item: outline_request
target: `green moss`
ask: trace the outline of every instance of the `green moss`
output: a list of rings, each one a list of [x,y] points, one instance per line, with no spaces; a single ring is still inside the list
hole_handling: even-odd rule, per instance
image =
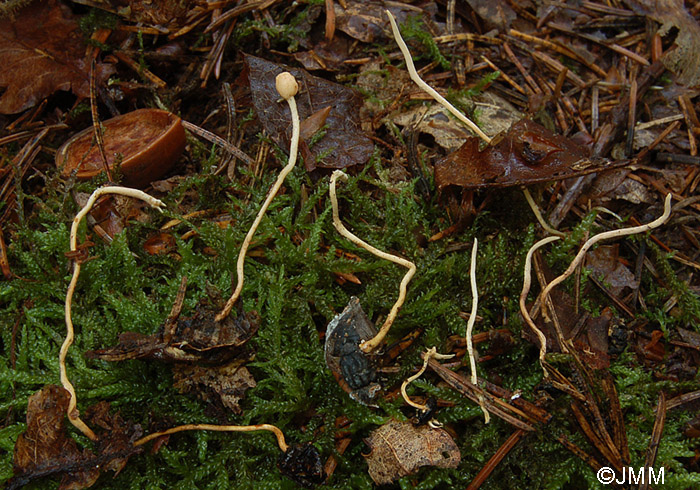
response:
[[[426,29],[423,21],[420,16],[408,16],[403,24],[400,25],[401,34],[407,43],[415,40],[421,44],[431,60],[438,62],[443,70],[447,70],[451,69],[451,64],[440,51],[440,50],[432,36]]]

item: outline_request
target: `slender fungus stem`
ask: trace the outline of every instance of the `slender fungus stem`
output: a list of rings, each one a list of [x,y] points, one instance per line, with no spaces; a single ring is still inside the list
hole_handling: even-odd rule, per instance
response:
[[[394,37],[404,57],[410,77],[420,88],[432,97],[463,123],[473,131],[483,140],[487,143],[491,143],[491,138],[487,135],[473,122],[458,110],[420,77],[417,72],[410,52],[400,33],[399,29],[393,16],[389,10],[385,10],[389,19]]]
[[[347,181],[347,175],[343,172],[339,170],[335,170],[331,176],[329,192],[332,205],[333,215],[333,223],[339,234],[346,238],[356,245],[363,248],[376,256],[403,266],[408,269],[399,286],[399,296],[392,308],[387,318],[382,326],[376,336],[369,340],[363,341],[360,345],[360,349],[366,353],[371,352],[379,346],[388,332],[405,300],[407,288],[407,286],[416,271],[416,267],[414,263],[408,260],[382,251],[367,243],[352,233],[345,227],[340,219],[336,191],[336,182],[339,178],[342,181]]]
[[[560,239],[558,236],[549,236],[535,243],[529,250],[526,257],[524,268],[524,277],[523,286],[519,301],[520,310],[523,317],[530,328],[534,331],[538,338],[540,343],[540,348],[539,359],[546,378],[549,372],[544,368],[546,349],[546,338],[544,334],[535,324],[526,308],[525,302],[531,286],[531,270],[532,256],[536,250],[545,245]]]
[[[206,424],[188,424],[180,426],[174,427],[164,431],[150,434],[141,438],[134,442],[134,446],[137,447],[147,443],[152,440],[163,436],[185,431],[198,430],[207,430],[223,432],[242,432],[265,431],[272,432],[276,436],[278,445],[283,452],[287,452],[288,448],[284,435],[280,429],[274,425],[266,424],[243,426],[225,426]]]
[[[561,237],[567,236],[564,233],[557,230],[547,223],[541,213],[539,208],[535,202],[531,194],[527,188],[523,187],[522,189],[523,193],[535,216],[537,220],[545,231],[553,235]]]
[[[77,397],[73,386],[68,379],[65,362],[68,351],[74,340],[74,328],[71,315],[72,299],[80,272],[81,266],[80,260],[76,260],[74,264],[73,273],[66,295],[65,306],[66,337],[61,347],[59,355],[60,379],[63,386],[71,395],[67,411],[70,422],[91,440],[96,440],[97,438],[93,431],[80,419],[77,407]],[[82,220],[91,209],[99,197],[108,194],[117,194],[142,200],[160,211],[165,203],[139,190],[116,186],[105,186],[94,191],[85,205],[74,218],[71,228],[70,239],[70,252],[78,251],[77,242],[78,229]]]
[[[663,214],[655,220],[647,224],[628,228],[608,231],[595,235],[585,242],[574,259],[564,273],[557,277],[546,286],[541,293],[542,300],[541,307],[544,308],[548,295],[553,288],[568,278],[574,271],[581,262],[590,248],[595,244],[601,241],[613,238],[642,233],[658,227],[664,224],[669,218],[671,211],[671,201],[672,197],[670,193],[665,198]]]
[[[478,294],[476,278],[476,264],[478,245],[477,239],[475,238],[471,254],[470,273],[470,284],[473,301],[469,319],[467,323],[466,336],[467,349],[470,363],[471,377],[471,383],[478,387],[478,379],[476,369],[476,362],[473,348],[472,335],[473,328],[476,320],[478,307]],[[488,424],[490,420],[489,412],[486,410],[483,396],[479,395],[479,404],[484,414],[485,422]]]
[[[455,356],[452,354],[446,355],[437,353],[436,347],[432,347],[426,351],[422,368],[414,375],[404,380],[401,386],[401,394],[407,404],[421,411],[429,410],[427,406],[412,401],[406,391],[407,386],[421,376],[426,371],[430,358],[441,359],[449,359]]]
[[[286,177],[295,166],[297,158],[300,128],[299,118],[296,103],[294,97],[298,91],[298,85],[294,77],[288,72],[284,72],[276,76],[276,88],[281,97],[287,101],[290,109],[292,121],[292,134],[288,164],[282,170],[279,174],[276,181],[270,190],[267,197],[246,236],[240,250],[237,262],[237,286],[222,310],[216,317],[216,321],[220,321],[228,316],[233,306],[240,296],[244,282],[244,263],[247,250],[258,227],[271,202],[274,198],[282,185]]]

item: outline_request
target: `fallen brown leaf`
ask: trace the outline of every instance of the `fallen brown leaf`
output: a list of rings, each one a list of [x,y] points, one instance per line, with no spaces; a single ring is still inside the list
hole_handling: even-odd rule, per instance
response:
[[[33,106],[58,90],[72,91],[76,96],[85,98],[89,96],[89,76],[90,66],[84,58],[86,47],[76,21],[68,6],[53,0],[42,2],[32,2],[20,10],[14,19],[7,18],[0,21],[0,87],[6,89],[0,98],[0,114],[15,114]],[[115,71],[111,65],[97,63],[95,73],[98,85]]]
[[[243,412],[239,404],[248,389],[256,386],[255,379],[239,359],[225,365],[204,367],[191,365],[178,365],[173,368],[174,382],[174,387],[184,393],[195,392],[202,400],[209,401],[213,397],[218,397],[224,406],[239,415]]]
[[[588,150],[570,139],[553,133],[540,125],[528,119],[522,119],[512,125],[508,131],[494,138],[492,143],[480,150],[481,139],[474,137],[469,138],[462,147],[435,164],[435,182],[439,190],[449,186],[467,188],[490,187],[503,187],[558,180],[603,169],[603,161],[594,161],[587,158]]]
[[[390,483],[395,480],[412,473],[422,466],[435,466],[443,468],[454,468],[458,466],[461,460],[460,451],[450,435],[444,430],[439,428],[435,429],[425,425],[416,427],[409,422],[401,422],[392,420],[371,433],[365,441],[371,448],[371,452],[366,458],[369,468],[369,473],[374,482],[380,485]]]
[[[270,62],[263,59],[248,55],[245,59],[249,69],[248,76],[254,105],[259,119],[265,129],[275,141],[282,146],[287,146],[286,140],[291,132],[291,118],[286,105],[279,102],[279,97],[275,87],[275,76],[284,71],[292,73],[299,83],[300,90],[296,100],[300,117],[302,120],[327,107],[332,108],[325,118],[326,132],[310,149],[305,164],[308,170],[316,168],[344,168],[354,165],[361,165],[368,161],[374,147],[372,142],[360,128],[359,116],[362,98],[350,88],[310,75],[305,71]]]
[[[239,316],[229,315],[224,321],[216,322],[214,318],[219,311],[202,305],[193,316],[179,319],[172,332],[164,327],[159,333],[149,335],[133,332],[120,333],[118,344],[112,348],[85,352],[87,358],[97,358],[109,361],[120,361],[130,359],[153,359],[161,361],[177,363],[200,362],[210,364],[220,364],[229,360],[237,355],[237,349],[245,344],[255,333],[259,326],[259,315],[255,312],[244,313]]]
[[[88,450],[81,451],[73,440],[69,438],[65,429],[66,410],[71,396],[64,388],[54,385],[47,385],[29,398],[27,410],[27,430],[20,435],[15,445],[14,460],[14,476],[8,483],[7,490],[19,488],[35,480],[50,476],[62,476],[60,489],[78,490],[92,486],[105,468],[118,473],[124,466],[130,456],[142,450],[132,444],[142,434],[140,426],[124,422],[118,414],[109,415],[109,403],[102,402],[87,410],[86,420],[102,428],[95,444],[97,455]]]

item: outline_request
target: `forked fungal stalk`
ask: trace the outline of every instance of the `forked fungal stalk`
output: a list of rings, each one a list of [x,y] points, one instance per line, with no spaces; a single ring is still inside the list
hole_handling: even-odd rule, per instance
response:
[[[290,109],[292,121],[292,135],[290,145],[290,151],[288,163],[280,172],[268,195],[249,230],[240,249],[236,267],[237,277],[237,283],[236,288],[220,313],[214,319],[219,322],[228,316],[233,306],[240,296],[244,282],[244,263],[247,250],[260,223],[270,204],[279,190],[287,176],[295,166],[297,158],[300,128],[299,118],[296,103],[294,97],[298,91],[298,84],[293,75],[287,71],[276,76],[276,88],[280,96],[286,100]]]
[[[527,188],[523,187],[522,189],[523,193],[537,220],[545,231],[546,231],[552,235],[554,235],[561,237],[567,236],[562,232],[557,230],[550,225],[546,221],[542,215],[539,208],[535,202],[531,194]]]
[[[385,10],[390,22],[394,37],[403,55],[411,79],[415,83],[424,91],[428,94],[474,132],[483,140],[487,143],[491,143],[491,138],[487,135],[473,122],[458,110],[434,89],[423,80],[417,72],[410,52],[400,33],[399,29],[393,16],[389,10]]]
[[[365,242],[347,229],[343,224],[339,216],[339,210],[336,192],[336,182],[339,178],[342,181],[347,181],[348,177],[345,173],[339,170],[335,170],[331,176],[330,183],[329,193],[332,205],[333,217],[333,224],[338,233],[356,245],[383,259],[390,261],[403,266],[408,269],[401,282],[399,288],[399,296],[382,326],[374,337],[368,340],[363,340],[360,345],[360,349],[366,353],[371,352],[379,346],[388,332],[405,300],[407,288],[407,286],[416,271],[416,267],[414,263],[406,259],[382,251]]]
[[[572,275],[577,266],[580,264],[588,250],[595,244],[604,240],[642,233],[658,227],[664,224],[670,216],[672,195],[669,193],[665,198],[663,214],[655,220],[647,224],[626,228],[616,230],[612,230],[595,235],[585,242],[565,272],[553,280],[545,287],[541,293],[542,300],[541,304],[541,308],[545,309],[545,303],[549,294],[552,289]]]
[[[407,386],[421,376],[426,371],[430,358],[441,359],[449,359],[455,356],[452,354],[440,354],[436,352],[436,347],[432,347],[426,351],[422,368],[417,373],[403,381],[400,391],[407,404],[421,411],[425,411],[430,408],[425,405],[420,404],[411,400],[406,391]]]
[[[65,361],[68,351],[74,340],[74,328],[71,315],[72,299],[80,272],[81,266],[81,260],[75,260],[73,274],[67,291],[65,303],[65,318],[67,333],[59,353],[60,380],[63,386],[70,394],[70,399],[67,411],[67,415],[71,423],[91,440],[97,440],[96,434],[80,419],[77,407],[77,399],[75,390],[67,375]],[[70,252],[74,253],[78,251],[77,242],[77,235],[79,226],[82,220],[91,209],[99,197],[108,194],[117,194],[142,200],[162,212],[163,202],[139,190],[117,186],[105,186],[94,191],[83,208],[78,212],[72,223],[70,235]]]
[[[284,435],[278,427],[270,424],[264,424],[245,426],[232,426],[205,424],[186,424],[180,426],[174,427],[161,432],[153,433],[143,437],[134,442],[134,446],[138,447],[156,438],[180,432],[194,430],[207,430],[223,432],[242,432],[265,431],[271,432],[276,436],[278,445],[282,451],[286,453],[289,447],[286,442]]]
[[[473,348],[472,335],[473,328],[476,320],[478,308],[478,292],[476,278],[476,262],[478,246],[478,241],[475,237],[471,255],[470,270],[470,285],[472,296],[472,306],[469,318],[467,323],[466,336],[466,340],[468,355],[470,363],[471,378],[471,382],[474,386],[478,386],[478,379],[476,369],[476,362]],[[490,416],[485,406],[483,396],[480,394],[478,398],[480,407],[484,415],[485,423],[488,424],[490,420]]]
[[[537,336],[540,343],[539,361],[544,371],[544,376],[548,377],[548,371],[544,368],[546,349],[546,338],[544,334],[536,325],[530,316],[525,304],[525,302],[531,286],[531,270],[532,256],[536,250],[545,245],[560,239],[558,236],[550,236],[536,242],[527,252],[524,268],[524,275],[523,286],[519,301],[520,310],[523,317],[528,325],[534,332]]]

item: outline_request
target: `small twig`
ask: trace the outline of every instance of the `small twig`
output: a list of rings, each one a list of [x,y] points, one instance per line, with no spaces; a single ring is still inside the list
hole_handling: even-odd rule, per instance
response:
[[[100,153],[102,163],[109,182],[113,182],[112,176],[105,151],[102,131],[103,131],[102,127],[100,123],[97,108],[95,80],[95,61],[93,58],[90,71],[90,95],[91,113],[95,140]]]
[[[406,259],[382,251],[367,243],[352,233],[345,227],[340,219],[336,190],[336,180],[346,181],[348,177],[343,171],[335,170],[331,177],[329,191],[329,195],[331,200],[333,213],[333,223],[336,229],[341,235],[349,240],[356,245],[361,247],[373,254],[379,257],[403,266],[408,269],[399,286],[399,296],[392,308],[387,318],[377,334],[371,340],[365,340],[360,344],[360,348],[363,352],[367,353],[372,351],[378,347],[388,332],[405,300],[407,288],[407,286],[416,271],[416,267],[414,263]]]
[[[480,488],[483,483],[487,480],[494,470],[524,436],[527,435],[527,431],[520,429],[516,429],[500,447],[472,480],[466,490],[476,490]]]
[[[608,231],[595,235],[585,242],[574,259],[564,273],[559,276],[549,283],[541,293],[541,297],[546,299],[551,290],[570,276],[582,260],[589,249],[595,244],[604,240],[642,233],[658,227],[664,224],[669,218],[671,211],[671,194],[667,194],[664,204],[664,211],[662,215],[654,221],[647,224],[628,228]],[[545,301],[541,302],[544,308]]]
[[[245,162],[249,165],[254,165],[254,160],[236,146],[222,138],[194,124],[184,120],[181,120],[183,127],[193,133],[219,146],[235,157]]]
[[[154,439],[179,432],[195,430],[207,430],[223,432],[242,432],[265,431],[272,432],[276,436],[278,445],[283,452],[287,452],[288,448],[284,435],[278,427],[270,424],[264,424],[245,426],[234,426],[203,424],[185,424],[160,432],[153,433],[143,437],[134,442],[135,447],[140,446]]]
[[[294,77],[288,72],[283,72],[276,77],[276,87],[278,92],[287,102],[290,109],[292,121],[292,134],[288,164],[280,172],[277,178],[248,232],[241,247],[237,262],[237,286],[223,309],[215,318],[217,322],[222,320],[228,316],[233,306],[240,296],[244,282],[244,263],[247,250],[258,227],[271,202],[278,192],[287,176],[295,166],[297,158],[300,128],[299,118],[296,103],[294,97],[298,91],[298,85]]]
[[[393,16],[389,10],[385,10],[389,19],[394,37],[404,57],[410,77],[421,89],[427,93],[473,131],[487,143],[491,143],[491,138],[484,133],[480,128],[451,104],[434,89],[423,80],[418,74],[413,63],[412,56],[400,33],[399,29]]]
[[[63,387],[69,392],[71,397],[67,410],[67,414],[70,422],[91,440],[97,440],[96,434],[80,419],[77,409],[77,397],[73,386],[68,379],[65,362],[68,351],[74,340],[74,328],[71,315],[72,299],[80,272],[81,266],[80,260],[76,260],[74,265],[73,274],[67,291],[65,303],[65,319],[67,331],[65,339],[60,349],[59,358],[60,377]],[[105,186],[94,191],[83,208],[76,215],[71,226],[70,241],[70,252],[78,251],[77,240],[78,229],[82,220],[94,205],[98,198],[106,194],[117,194],[142,200],[159,210],[164,206],[163,202],[139,190],[116,186]]]
[[[545,368],[546,338],[544,334],[535,324],[526,308],[525,302],[531,286],[531,270],[532,256],[536,250],[545,245],[560,239],[558,236],[549,236],[535,243],[528,251],[525,262],[524,269],[524,277],[523,286],[519,301],[520,310],[523,317],[528,325],[536,334],[540,342],[540,349],[539,360],[544,372],[544,376],[548,377],[548,372]]]
[[[652,468],[656,460],[658,449],[661,439],[665,423],[667,407],[666,399],[664,393],[660,391],[656,409],[655,421],[646,454],[644,468]],[[649,479],[642,478],[642,482],[640,483],[639,490],[647,490],[649,487]]]
[[[407,386],[414,381],[421,377],[427,368],[429,360],[432,358],[439,359],[449,359],[455,356],[452,354],[446,355],[437,353],[435,346],[427,350],[424,356],[424,362],[422,368],[414,375],[403,381],[400,390],[403,397],[407,404],[423,412],[430,408],[425,405],[420,404],[411,400],[406,391]]]

